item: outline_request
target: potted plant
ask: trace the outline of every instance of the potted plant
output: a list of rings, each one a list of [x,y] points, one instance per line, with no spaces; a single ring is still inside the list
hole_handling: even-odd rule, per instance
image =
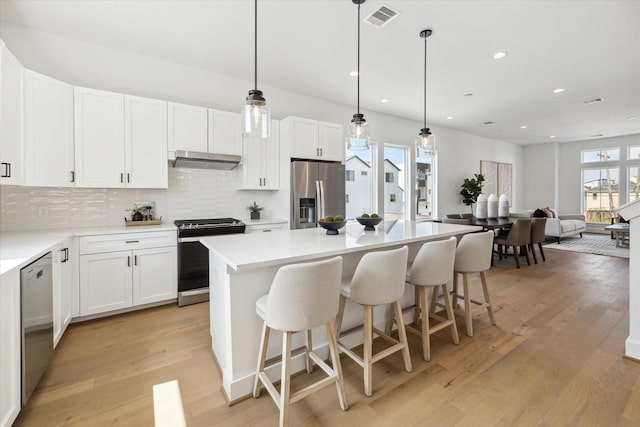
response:
[[[252,205],[247,206],[247,208],[250,212],[250,218],[253,220],[259,220],[260,218],[260,211],[264,209],[264,207],[260,206],[254,201]]]
[[[146,214],[147,207],[141,207],[143,206],[140,207],[136,207],[132,209],[126,210],[131,213],[131,220],[134,221],[143,221]]]
[[[473,205],[476,201],[482,190],[483,183],[485,179],[482,174],[474,174],[474,178],[465,178],[463,183],[461,186],[462,190],[460,192],[463,198],[463,203],[468,206],[470,206],[473,214]]]

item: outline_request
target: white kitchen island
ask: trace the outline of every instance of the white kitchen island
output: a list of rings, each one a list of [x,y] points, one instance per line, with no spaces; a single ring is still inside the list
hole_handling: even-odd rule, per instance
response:
[[[354,221],[341,230],[339,235],[326,235],[325,229],[319,228],[253,234],[213,236],[199,239],[210,250],[210,331],[212,339],[212,348],[222,373],[223,387],[230,404],[251,394],[256,365],[262,321],[255,311],[255,303],[258,298],[268,293],[273,278],[279,267],[287,264],[320,260],[339,255],[343,256],[343,277],[351,276],[363,254],[370,251],[396,248],[405,245],[409,246],[409,260],[413,259],[424,242],[480,230],[480,227],[444,223],[405,221],[385,221],[377,226],[375,231],[365,231],[363,226]],[[362,323],[362,311],[358,306],[347,303],[342,327],[346,329]],[[320,355],[327,357],[328,353],[324,327],[313,331],[313,345]],[[281,350],[281,333],[272,333],[267,358],[279,355]],[[304,355],[299,355],[293,359],[292,373],[304,369]],[[385,307],[378,307],[374,315],[379,328],[384,324]],[[345,342],[354,347],[362,342],[362,334],[354,334]],[[267,372],[272,379],[279,379],[280,365],[276,364]],[[304,341],[303,333],[294,336],[293,348],[302,346]],[[413,302],[413,292],[405,292],[403,303],[407,305]]]

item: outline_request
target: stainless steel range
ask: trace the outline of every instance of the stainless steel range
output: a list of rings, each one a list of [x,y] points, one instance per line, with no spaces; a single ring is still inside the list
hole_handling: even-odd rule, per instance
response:
[[[200,237],[227,234],[245,233],[245,225],[242,221],[232,218],[216,218],[214,219],[182,220],[177,220],[173,223],[178,227],[178,305],[182,306],[202,302],[209,300],[209,250],[199,242]]]

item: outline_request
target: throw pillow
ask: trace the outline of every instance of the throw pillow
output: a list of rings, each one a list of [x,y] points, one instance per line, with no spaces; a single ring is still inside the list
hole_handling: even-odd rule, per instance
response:
[[[554,216],[553,212],[547,207],[542,209],[548,218],[553,218]]]
[[[548,207],[545,209],[548,209],[551,213],[551,217],[553,218],[557,218],[558,216],[556,210]]]
[[[547,214],[543,211],[545,210],[540,209],[536,209],[532,215],[532,217],[540,218],[542,217],[546,218],[547,216]]]

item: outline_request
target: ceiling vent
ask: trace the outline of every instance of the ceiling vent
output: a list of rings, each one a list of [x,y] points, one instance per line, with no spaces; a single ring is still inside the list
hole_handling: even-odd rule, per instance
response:
[[[604,100],[605,99],[599,97],[597,98],[590,99],[583,101],[584,106],[585,105],[588,105],[596,103],[603,102]]]
[[[491,125],[495,123],[492,121],[486,121],[482,123],[484,124],[482,125]]]
[[[364,19],[364,21],[376,27],[382,27],[389,23],[392,20],[399,15],[399,12],[390,8],[387,6],[382,6],[376,10]]]

